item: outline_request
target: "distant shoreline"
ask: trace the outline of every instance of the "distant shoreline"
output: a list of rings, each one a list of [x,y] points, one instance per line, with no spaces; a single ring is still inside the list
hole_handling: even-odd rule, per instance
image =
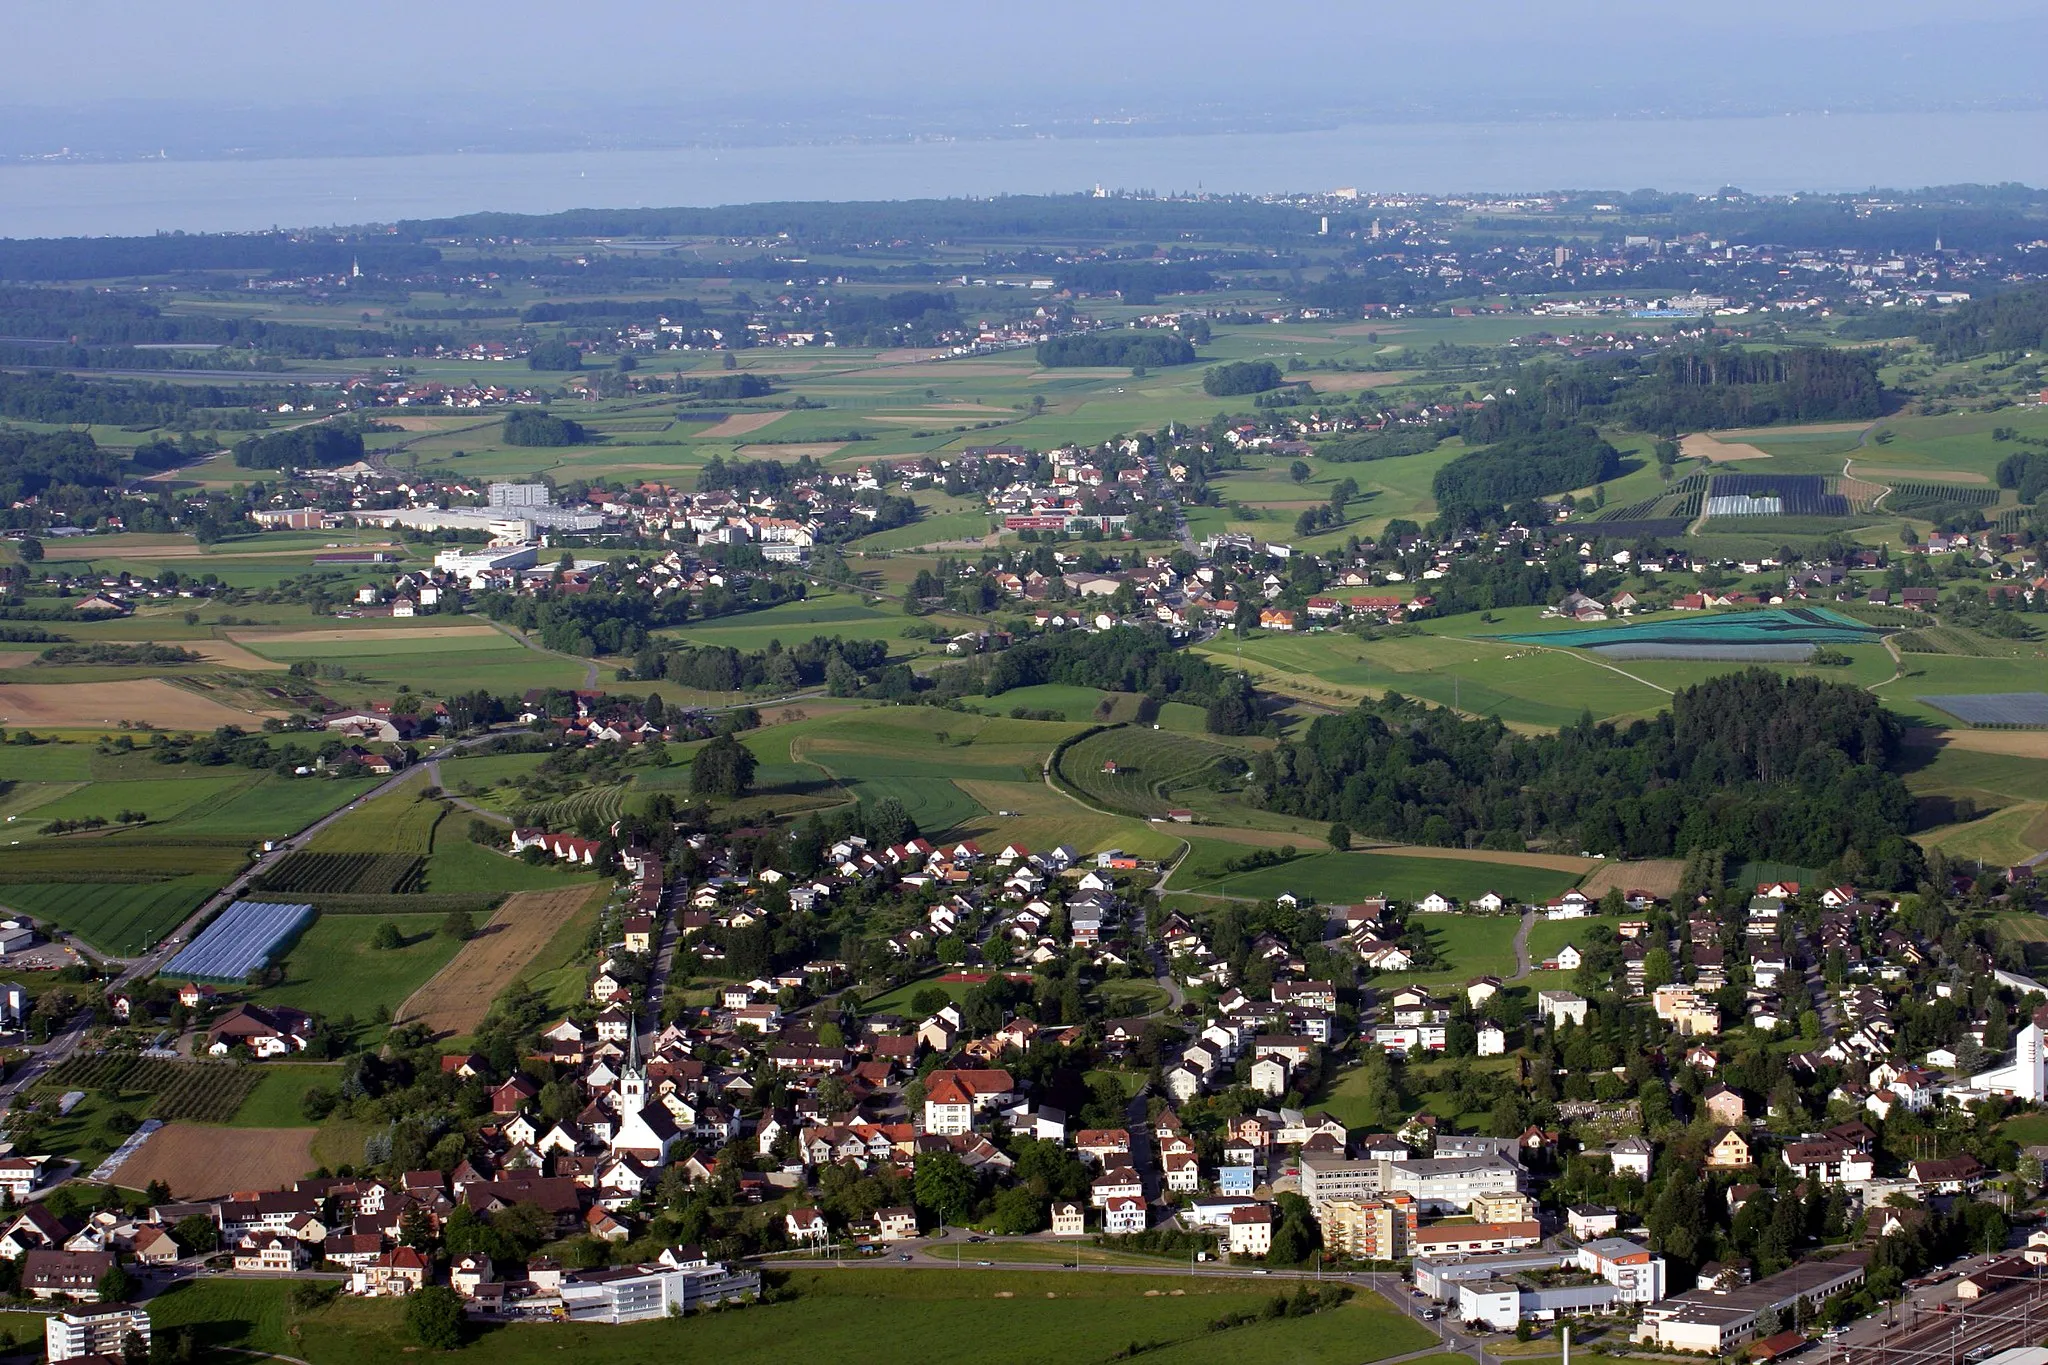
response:
[[[1129,190],[1161,193],[1288,193],[1350,186],[1387,193],[1527,193],[1564,188],[1709,192],[1729,183],[1755,193],[1825,192],[1952,183],[2048,183],[2048,109],[1925,114],[1805,114],[1741,118],[1357,124],[1303,132],[1147,135],[1133,131],[1074,137],[834,143],[599,152],[479,153],[193,161],[0,163],[0,236],[19,238],[351,225],[487,211],[542,213],[593,207],[686,206],[821,199],[846,201]]]

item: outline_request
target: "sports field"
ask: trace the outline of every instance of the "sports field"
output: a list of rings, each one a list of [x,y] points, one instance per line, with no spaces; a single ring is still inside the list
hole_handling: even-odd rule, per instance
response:
[[[768,1365],[787,1360],[792,1347],[845,1365],[893,1365],[905,1340],[974,1340],[973,1359],[993,1365],[1035,1365],[1052,1359],[1090,1365],[1123,1359],[1132,1341],[1165,1365],[1236,1365],[1249,1357],[1302,1365],[1355,1365],[1424,1348],[1434,1339],[1427,1328],[1370,1293],[1307,1317],[1262,1316],[1266,1305],[1292,1288],[1280,1282],[1164,1274],[1088,1275],[1057,1271],[998,1268],[790,1271],[778,1303],[622,1326],[549,1323],[500,1326],[443,1358],[517,1365],[600,1359],[620,1365],[665,1365],[678,1360]],[[410,1358],[397,1301],[341,1298],[321,1309],[286,1311],[287,1284],[214,1278],[182,1284],[151,1301],[152,1326],[160,1335],[190,1324],[204,1345],[286,1354],[314,1365],[395,1365]],[[1240,1317],[1245,1325],[1218,1329],[1215,1322]]]

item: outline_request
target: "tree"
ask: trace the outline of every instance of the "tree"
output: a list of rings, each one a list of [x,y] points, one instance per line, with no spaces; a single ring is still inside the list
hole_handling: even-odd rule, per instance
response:
[[[1337,851],[1345,851],[1350,848],[1352,832],[1348,825],[1341,822],[1334,822],[1329,826],[1328,839],[1330,847]]]
[[[738,799],[752,788],[758,761],[753,752],[728,733],[714,738],[698,754],[692,766],[692,791],[694,795]]]
[[[44,546],[40,540],[33,537],[22,539],[17,548],[18,557],[25,563],[37,563],[44,559]]]
[[[100,1303],[126,1303],[131,1299],[137,1288],[134,1278],[124,1267],[117,1263],[108,1267],[95,1284]]]
[[[464,1325],[464,1310],[461,1298],[454,1290],[443,1286],[426,1286],[407,1296],[404,1318],[407,1330],[415,1341],[429,1350],[452,1350],[461,1345]]]
[[[387,951],[403,948],[405,944],[405,938],[399,927],[393,921],[384,921],[376,930],[373,939],[373,949]]]
[[[974,1179],[960,1158],[950,1151],[921,1153],[916,1159],[913,1178],[914,1198],[917,1205],[952,1223],[962,1222],[971,1214],[975,1191]]]
[[[219,1226],[211,1219],[203,1215],[193,1214],[179,1220],[171,1230],[174,1240],[188,1254],[201,1255],[217,1251],[219,1244]]]
[[[473,918],[469,911],[458,908],[450,911],[444,918],[440,927],[440,932],[443,936],[453,938],[459,942],[466,941],[476,933]]]
[[[1290,463],[1288,470],[1289,476],[1292,481],[1298,484],[1306,482],[1312,472],[1311,467],[1299,459]]]

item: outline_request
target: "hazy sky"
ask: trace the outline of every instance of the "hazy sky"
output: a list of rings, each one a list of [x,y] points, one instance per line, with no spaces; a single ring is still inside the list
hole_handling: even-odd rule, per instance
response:
[[[1760,99],[1952,82],[1956,96],[2028,97],[2048,47],[2048,21],[2038,0],[1718,0],[1707,6],[1640,0],[1318,0],[1154,0],[1039,0],[1025,5],[787,0],[780,4],[629,0],[586,6],[518,0],[63,0],[8,6],[6,71],[0,105],[70,108],[133,98],[228,104],[409,103],[435,93],[572,96],[579,101],[739,102],[756,118],[783,103],[838,103],[869,114],[941,101],[1043,107],[1049,97],[1222,99],[1259,104],[1370,102],[1378,93],[1444,99],[1479,81],[1573,99],[1589,89],[1624,92],[1725,87]]]

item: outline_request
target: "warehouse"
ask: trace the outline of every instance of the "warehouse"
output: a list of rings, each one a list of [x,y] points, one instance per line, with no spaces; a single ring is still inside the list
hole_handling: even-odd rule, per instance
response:
[[[1802,1263],[1759,1281],[1723,1292],[1695,1290],[1646,1308],[1636,1339],[1668,1349],[1721,1354],[1753,1337],[1758,1320],[1766,1314],[1785,1315],[1797,1304],[1814,1306],[1863,1282],[1868,1252],[1856,1252],[1835,1259]]]

